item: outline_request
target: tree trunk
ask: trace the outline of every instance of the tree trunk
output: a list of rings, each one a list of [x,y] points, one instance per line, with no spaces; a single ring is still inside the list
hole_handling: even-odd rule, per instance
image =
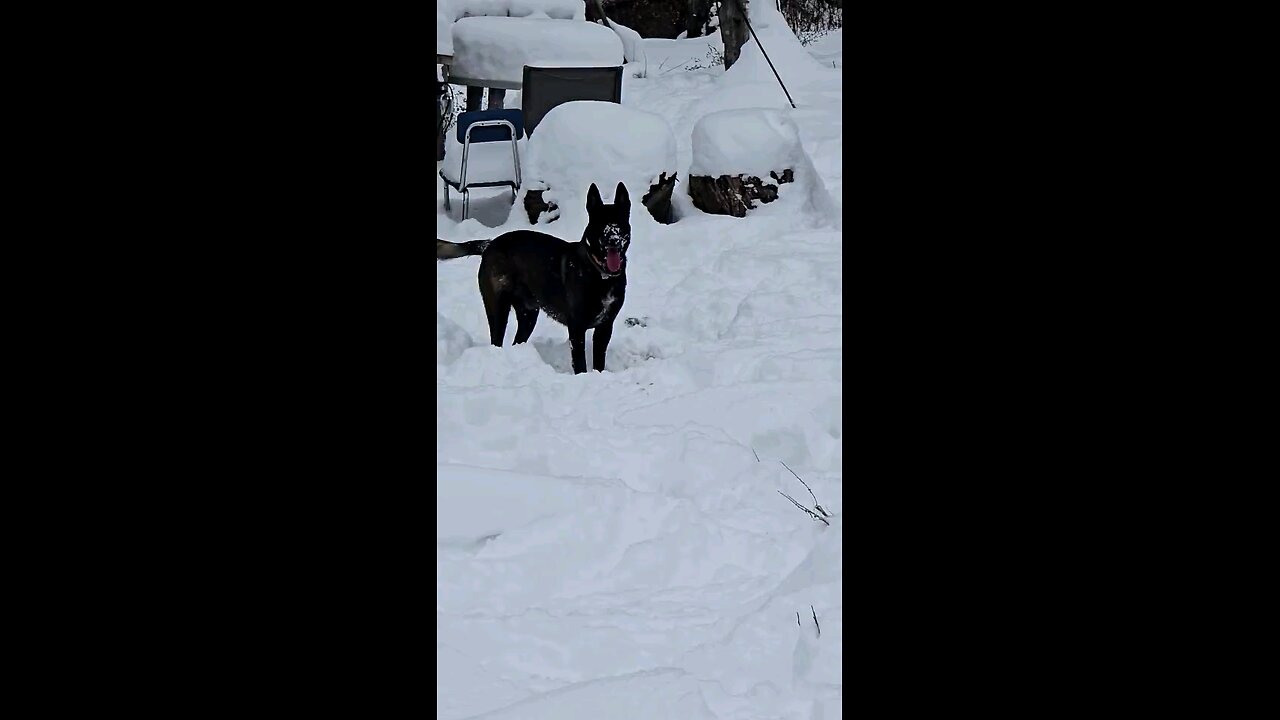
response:
[[[693,38],[701,36],[708,20],[711,0],[688,0],[688,15],[686,23],[687,38]]]
[[[743,11],[749,0],[722,0],[719,9],[720,28],[724,46],[724,63],[727,71],[739,57],[741,49],[749,37],[749,33]],[[741,1],[742,7],[738,6]]]

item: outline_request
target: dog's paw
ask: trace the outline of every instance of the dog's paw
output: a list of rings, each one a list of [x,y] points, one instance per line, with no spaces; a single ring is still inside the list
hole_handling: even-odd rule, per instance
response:
[[[631,327],[637,326],[643,327],[647,327],[647,317],[643,318],[628,317],[624,322],[626,326]]]

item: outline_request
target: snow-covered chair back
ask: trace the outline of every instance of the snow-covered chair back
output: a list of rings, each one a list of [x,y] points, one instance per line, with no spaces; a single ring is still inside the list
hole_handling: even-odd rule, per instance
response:
[[[538,67],[525,65],[523,71],[521,102],[526,132],[530,136],[546,114],[559,105],[569,102],[583,100],[594,100],[621,104],[622,67]]]

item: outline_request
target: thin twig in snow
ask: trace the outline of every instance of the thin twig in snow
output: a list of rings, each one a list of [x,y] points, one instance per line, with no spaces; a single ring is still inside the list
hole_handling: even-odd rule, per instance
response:
[[[802,627],[801,625],[798,610],[796,613],[797,621],[797,623],[798,627]]]
[[[754,454],[757,461],[758,462],[760,462],[758,455],[754,449],[755,448],[752,448],[753,452],[753,456]]]
[[[696,61],[699,58],[692,58],[681,65],[673,67],[660,74],[665,75],[677,70],[683,69],[686,66]]]
[[[813,614],[813,618],[815,622],[815,625],[817,629],[817,637],[820,637],[820,626],[817,619],[816,615],[816,611],[811,604],[811,611]]]
[[[830,527],[830,523],[823,517],[806,507],[797,502],[790,496],[778,489],[777,492],[785,497],[799,508],[807,513],[816,520],[820,520]]]
[[[830,513],[823,509],[816,499],[816,497],[810,487],[784,462],[780,460],[781,464],[806,487],[815,502],[815,508],[825,516],[830,517]]]

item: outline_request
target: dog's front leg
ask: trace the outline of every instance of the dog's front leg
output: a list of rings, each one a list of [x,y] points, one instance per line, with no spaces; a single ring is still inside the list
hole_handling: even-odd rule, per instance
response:
[[[611,337],[613,326],[612,321],[607,324],[601,325],[594,330],[593,337],[593,366],[596,371],[601,372],[605,369],[605,361],[607,348]]]
[[[586,373],[585,350],[585,328],[570,328],[569,331],[571,347],[571,354],[573,370],[575,374]]]

